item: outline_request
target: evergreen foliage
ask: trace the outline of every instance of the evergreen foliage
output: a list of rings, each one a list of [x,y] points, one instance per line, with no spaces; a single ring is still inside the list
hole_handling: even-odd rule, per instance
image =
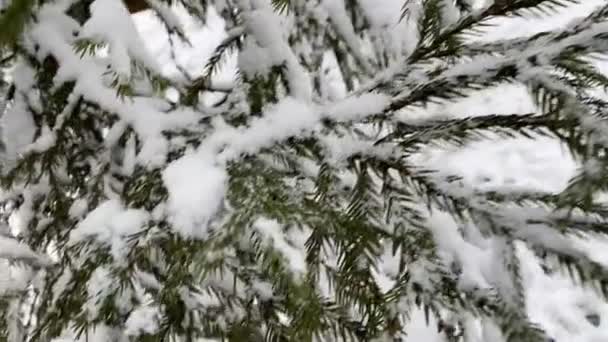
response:
[[[168,6],[180,3],[203,22],[211,7],[226,21],[227,35],[198,77],[167,77],[143,47],[120,0],[7,0],[0,16],[2,65],[11,75],[2,91],[8,104],[2,118],[3,132],[0,255],[4,260],[0,277],[0,341],[197,341],[201,338],[244,341],[407,341],[404,330],[413,309],[420,308],[434,318],[447,341],[475,341],[477,321],[481,335],[507,341],[547,341],[548,335],[528,318],[516,245],[523,242],[543,258],[546,267],[569,270],[573,280],[608,297],[608,269],[577,248],[570,237],[606,234],[608,210],[597,196],[608,188],[607,100],[600,95],[608,86],[608,78],[593,65],[608,49],[608,5],[559,29],[521,38],[483,43],[468,40],[503,16],[547,16],[577,0],[537,0],[491,1],[481,8],[466,0],[406,0],[399,14],[411,33],[408,37],[386,36],[358,0],[149,0],[149,4],[171,34],[187,41]],[[501,190],[483,193],[417,165],[411,157],[426,148],[440,144],[463,146],[473,140],[549,136],[560,139],[583,166],[566,188],[558,194]],[[464,98],[478,90],[506,83],[525,83],[537,104],[538,112],[475,116],[463,119],[408,121],[398,114],[409,109]],[[437,210],[455,217],[467,241],[478,235],[492,245],[494,259],[482,285],[467,275],[467,263],[456,249],[448,259],[440,230],[430,218]],[[230,54],[238,53],[238,79],[229,88],[214,83],[214,75]],[[347,96],[331,95],[323,66],[329,55],[334,56]],[[211,104],[203,97],[215,94],[222,100]],[[180,95],[169,101],[168,91]]]

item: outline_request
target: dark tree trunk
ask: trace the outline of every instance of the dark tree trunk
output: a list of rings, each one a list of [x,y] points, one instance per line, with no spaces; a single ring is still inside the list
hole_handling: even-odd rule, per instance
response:
[[[149,7],[148,3],[144,0],[124,0],[127,7],[130,13],[135,13],[148,9]]]

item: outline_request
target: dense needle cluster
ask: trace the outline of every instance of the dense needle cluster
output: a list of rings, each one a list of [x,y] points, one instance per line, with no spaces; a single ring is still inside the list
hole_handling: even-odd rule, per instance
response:
[[[575,283],[608,296],[608,272],[572,239],[607,234],[608,209],[599,195],[608,187],[608,100],[604,93],[608,80],[594,65],[608,50],[608,4],[555,30],[524,37],[491,42],[471,40],[499,17],[550,16],[556,9],[573,5],[577,0],[405,0],[393,11],[365,0],[145,0],[174,39],[189,40],[171,6],[182,6],[204,24],[211,10],[223,17],[227,34],[199,75],[183,70],[168,76],[146,49],[122,0],[8,0],[1,2],[0,25],[2,116],[0,271],[0,341],[117,341],[407,341],[406,328],[412,312],[421,308],[446,341],[547,341],[551,336],[528,318],[517,249],[530,248],[549,272],[567,270]],[[417,163],[421,151],[444,144],[461,147],[474,140],[516,137],[554,136],[566,146],[582,167],[559,194],[507,188],[485,193],[460,181],[456,176],[434,172]],[[456,101],[486,88],[508,83],[526,85],[536,104],[536,112],[507,115],[472,115],[466,119],[410,118],[407,112],[434,103]],[[236,54],[239,77],[227,84],[213,78],[223,62]],[[437,213],[451,215],[460,229],[449,237],[432,218]],[[490,253],[475,259],[469,250],[482,247]]]

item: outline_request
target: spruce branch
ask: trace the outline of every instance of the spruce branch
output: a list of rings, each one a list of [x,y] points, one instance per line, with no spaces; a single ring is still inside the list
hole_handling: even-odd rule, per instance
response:
[[[467,43],[467,35],[476,34],[501,17],[550,13],[576,0],[531,0],[497,1],[475,11],[465,1],[456,1],[451,24],[445,22],[446,1],[423,0],[418,14],[410,6],[422,39],[407,58],[401,40],[376,21],[361,3],[345,1],[343,22],[329,22],[318,2],[279,0],[270,3],[243,1],[202,2],[179,0],[188,9],[201,14],[212,4],[231,29],[199,78],[176,85],[142,65],[135,65],[130,79],[107,84],[80,68],[98,69],[100,43],[78,39],[72,56],[72,36],[64,42],[64,26],[87,23],[91,0],[76,2],[77,10],[42,12],[33,21],[26,18],[24,47],[2,43],[16,65],[8,114],[31,119],[32,135],[26,152],[8,143],[5,153],[18,152],[13,163],[2,163],[3,192],[10,191],[0,209],[0,220],[22,214],[19,241],[40,256],[51,250],[58,262],[0,302],[0,338],[9,339],[9,327],[21,324],[14,304],[30,305],[26,334],[29,340],[53,340],[68,332],[85,338],[105,325],[122,338],[145,341],[210,338],[232,340],[369,340],[403,338],[410,314],[418,307],[451,342],[459,339],[466,319],[489,321],[510,341],[545,341],[548,336],[527,317],[521,266],[515,248],[520,242],[553,256],[573,271],[573,278],[606,292],[606,270],[570,240],[605,234],[608,211],[596,195],[606,189],[606,101],[591,94],[608,83],[588,55],[607,52],[606,6],[559,29],[521,38],[489,43]],[[413,156],[423,148],[445,142],[459,148],[477,139],[521,137],[532,138],[545,135],[559,138],[584,165],[563,192],[552,194],[525,188],[500,187],[482,191],[458,177],[415,165]],[[483,116],[416,123],[396,120],[394,113],[407,107],[459,100],[491,85],[525,82],[535,99],[538,113]],[[231,51],[250,48],[241,39],[253,39],[256,48],[272,51],[273,65],[219,89],[210,79]],[[471,284],[460,246],[441,240],[433,218],[437,210],[455,219],[454,236],[465,246],[477,245],[470,233],[492,244],[492,272],[481,272],[479,284]],[[335,52],[347,98],[334,104],[329,98],[344,96],[322,89],[327,51]],[[391,69],[368,84],[358,70],[369,54]],[[153,329],[128,338],[125,332],[145,309],[153,312]],[[195,106],[200,92],[223,92],[220,106]],[[188,92],[181,103],[168,103],[160,92],[169,87]],[[42,35],[59,46],[38,44],[29,29],[52,28]],[[113,86],[132,98],[122,101],[105,92]],[[217,185],[218,198],[205,197],[208,191],[201,185]],[[276,24],[277,12],[287,14],[289,25]],[[215,200],[219,209],[198,217]],[[41,45],[55,57],[38,56]],[[172,184],[187,177],[193,183]],[[64,52],[74,65],[65,65]],[[371,51],[361,52],[358,43]]]
[[[23,0],[21,1],[10,1],[6,7],[2,9],[2,13],[0,13],[0,25],[5,28],[0,35],[0,48],[4,49],[17,43],[25,27],[31,18],[36,6],[36,1],[32,0]]]
[[[570,5],[579,3],[581,0],[516,0],[512,1],[500,0],[495,0],[491,6],[486,10],[489,15],[514,16],[522,16],[528,14],[538,15],[539,14],[544,14],[548,15],[554,13],[561,8],[566,8]]]
[[[289,11],[290,7],[290,0],[272,0],[272,5],[277,12],[281,13],[285,13]]]
[[[211,88],[211,79],[214,73],[218,71],[221,66],[221,62],[240,45],[240,41],[244,32],[242,27],[237,27],[228,33],[228,37],[224,39],[222,43],[216,48],[214,54],[209,59],[202,76],[199,77],[193,81],[187,91],[186,99],[185,100],[187,104],[193,105],[198,102],[198,96],[199,92]]]
[[[418,146],[425,146],[439,142],[445,142],[459,146],[477,139],[487,139],[489,133],[501,138],[510,138],[516,136],[532,137],[545,135],[567,129],[577,122],[573,119],[559,119],[550,114],[541,115],[533,114],[514,114],[510,115],[494,115],[474,116],[467,118],[442,121],[434,123],[419,125],[397,124],[396,129],[376,142],[376,145],[391,142],[397,142],[402,148],[416,150]]]

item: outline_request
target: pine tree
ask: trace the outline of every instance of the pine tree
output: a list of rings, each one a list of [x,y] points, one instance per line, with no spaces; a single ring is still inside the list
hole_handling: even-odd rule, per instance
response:
[[[178,3],[204,23],[211,8],[226,21],[227,34],[199,76],[165,76],[138,36],[126,5],[119,0],[7,0],[0,15],[0,41],[4,100],[0,256],[5,260],[0,269],[0,341],[199,341],[203,338],[236,341],[408,341],[403,330],[413,309],[422,308],[427,316],[433,316],[446,341],[475,341],[475,324],[481,323],[482,335],[496,341],[546,341],[550,337],[527,317],[517,245],[529,246],[543,261],[544,267],[568,270],[574,282],[608,296],[608,270],[573,243],[571,238],[606,234],[607,210],[598,195],[608,187],[606,100],[602,95],[608,81],[593,63],[608,50],[608,5],[561,28],[527,37],[484,43],[469,41],[496,18],[514,16],[550,16],[556,9],[573,5],[577,0],[532,0],[490,1],[481,7],[467,0],[408,0],[397,15],[406,35],[391,35],[371,13],[370,2],[331,0],[145,0],[174,38],[188,40],[169,7]],[[419,166],[411,156],[438,143],[461,147],[471,141],[515,136],[552,136],[564,143],[583,166],[563,192],[507,191],[479,192],[458,181]],[[475,116],[464,119],[407,120],[407,110],[469,97],[474,91],[505,83],[526,84],[537,105],[537,112]],[[475,266],[454,241],[447,259],[442,231],[430,219],[436,211],[452,216],[462,229],[459,242],[482,239],[492,246],[493,258]],[[238,79],[228,86],[214,82],[214,74],[232,53],[238,54]],[[331,90],[325,63],[336,63],[340,76],[339,90]],[[479,267],[486,284],[471,278],[467,267]]]

